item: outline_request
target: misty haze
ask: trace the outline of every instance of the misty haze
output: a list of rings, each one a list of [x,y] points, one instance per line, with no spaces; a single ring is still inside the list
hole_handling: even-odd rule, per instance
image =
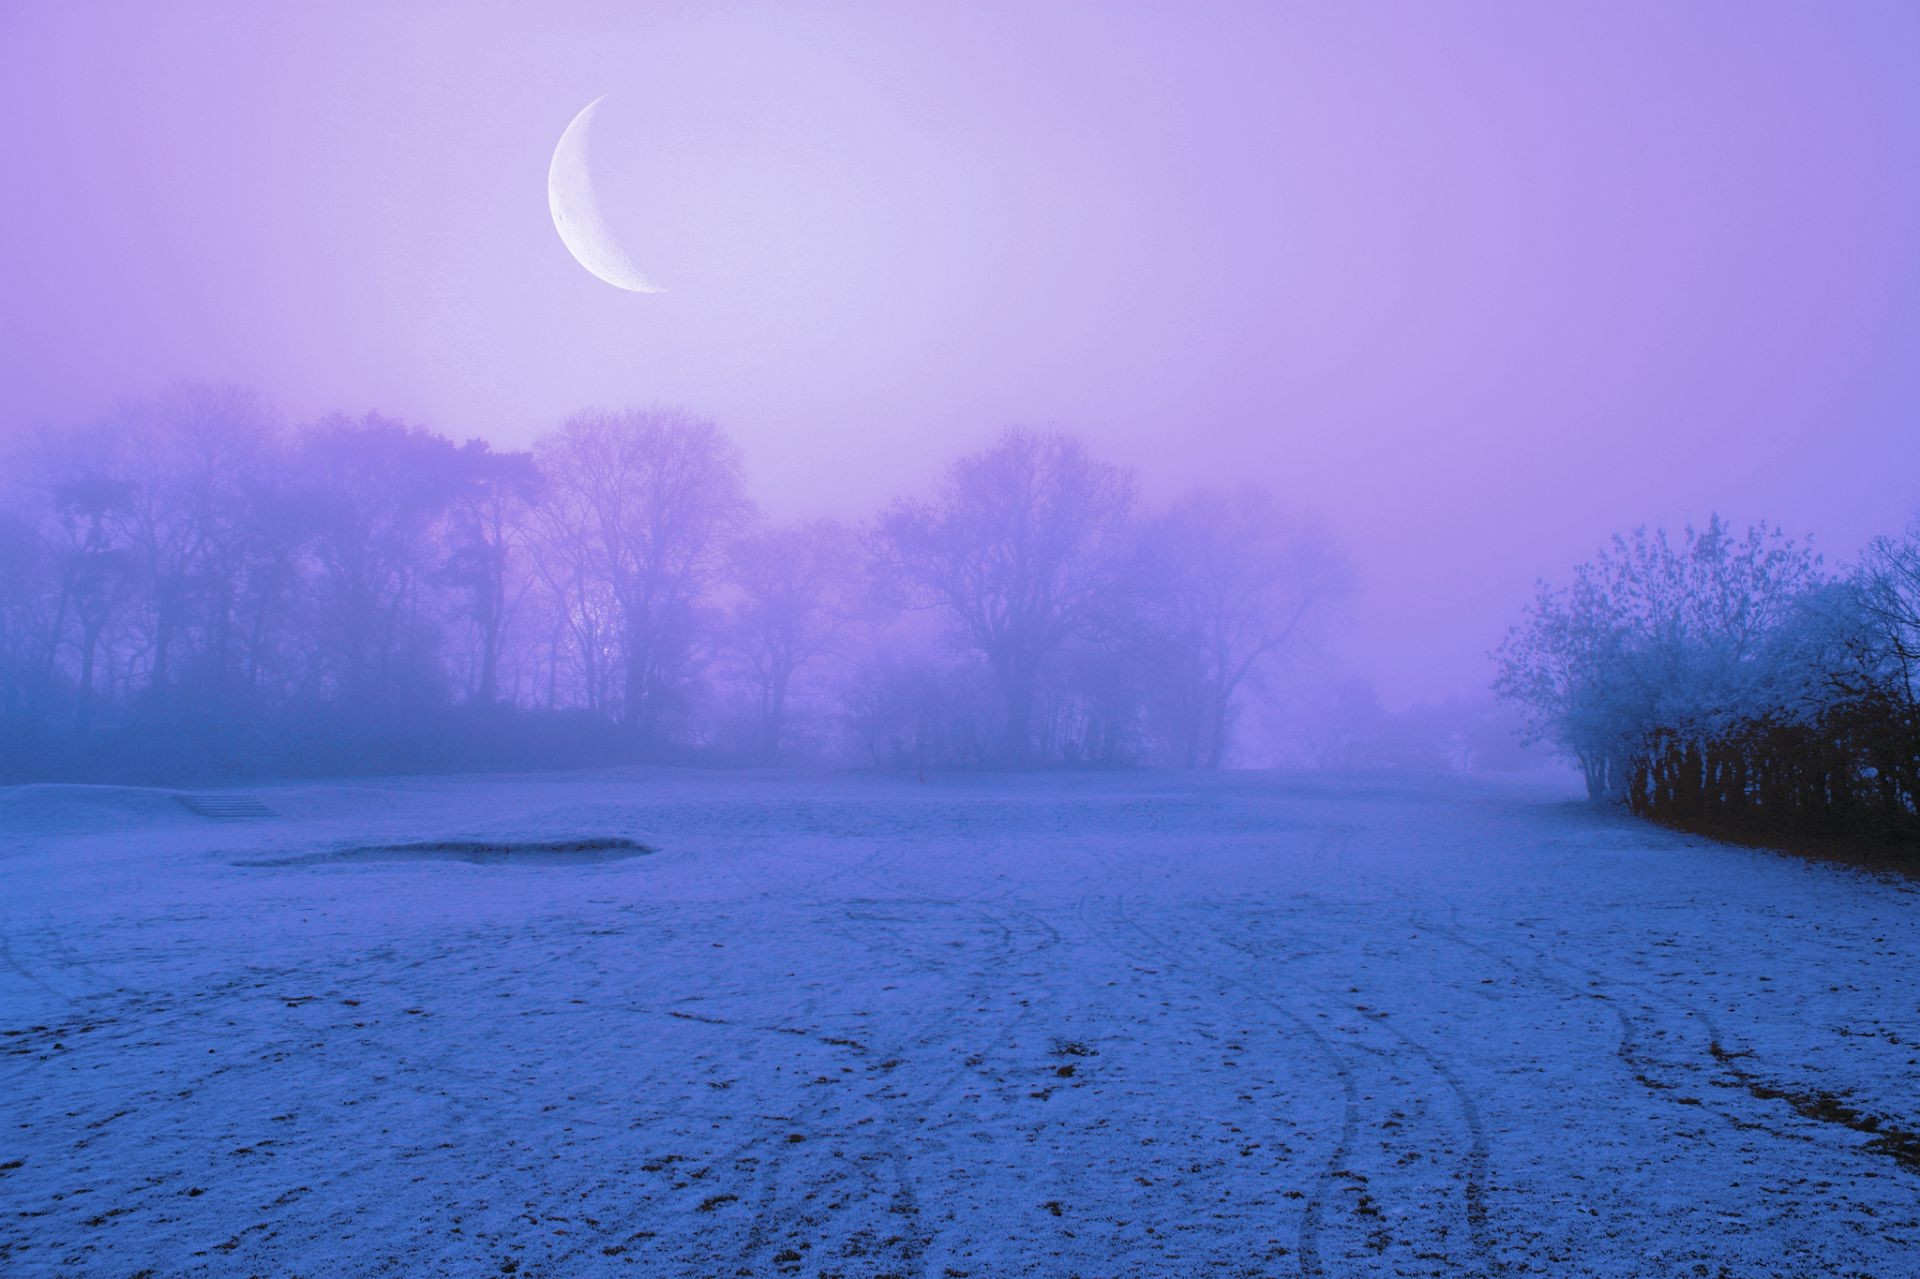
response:
[[[14,2],[0,16],[0,818],[0,1274],[30,1276],[790,1276],[812,1279],[1545,1275],[1891,1279],[1920,1269],[1920,248],[1920,10],[1894,5],[903,5]]]

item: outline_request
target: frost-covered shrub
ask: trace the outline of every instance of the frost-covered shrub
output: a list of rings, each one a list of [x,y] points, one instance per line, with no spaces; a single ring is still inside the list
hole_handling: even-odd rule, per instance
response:
[[[1898,836],[1915,830],[1915,691],[1910,640],[1920,575],[1904,575],[1915,540],[1878,544],[1851,574],[1830,579],[1807,544],[1762,524],[1738,534],[1717,518],[1677,539],[1643,529],[1615,540],[1562,587],[1544,586],[1497,653],[1499,695],[1524,709],[1530,736],[1552,743],[1581,765],[1591,795],[1676,824],[1743,828],[1759,833],[1806,831]]]

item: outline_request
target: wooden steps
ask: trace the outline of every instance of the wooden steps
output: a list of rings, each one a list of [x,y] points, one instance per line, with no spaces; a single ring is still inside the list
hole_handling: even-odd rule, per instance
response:
[[[278,815],[259,798],[247,794],[224,792],[206,793],[180,793],[175,796],[181,805],[197,815],[213,820],[230,822],[265,819]]]

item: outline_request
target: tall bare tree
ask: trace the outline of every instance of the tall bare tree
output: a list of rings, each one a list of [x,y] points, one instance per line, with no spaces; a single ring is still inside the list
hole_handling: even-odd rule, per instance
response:
[[[787,726],[789,698],[797,673],[827,653],[854,613],[861,566],[859,542],[853,532],[836,521],[823,519],[758,529],[736,540],[729,551],[728,578],[734,597],[730,612],[728,646],[743,681],[756,697],[760,756],[769,761],[778,756]]]
[[[723,563],[725,548],[748,514],[738,450],[712,422],[676,408],[579,412],[536,444],[536,457],[546,477],[545,501],[558,509],[549,523],[581,538],[619,607],[624,681],[622,720],[646,748],[659,744],[663,707],[690,676],[698,649],[701,601]]]
[[[129,548],[144,582],[150,621],[148,680],[152,691],[162,694],[176,682],[183,644],[193,646],[205,692],[224,691],[237,673],[235,647],[236,619],[261,486],[280,459],[280,424],[270,404],[252,388],[226,384],[176,383],[152,399],[123,403],[109,423],[117,465],[132,487],[125,516]]]
[[[390,704],[396,696],[418,697],[441,679],[438,650],[443,603],[436,595],[449,509],[458,490],[457,447],[443,436],[371,413],[357,420],[335,414],[302,430],[295,459],[301,481],[310,487],[313,520],[309,552],[317,568],[308,590],[318,614],[318,664],[309,677],[346,699],[369,708]]]
[[[539,475],[529,452],[495,452],[483,441],[471,440],[459,450],[456,463],[457,485],[450,510],[448,558],[442,569],[443,577],[466,596],[465,618],[478,649],[470,696],[479,705],[492,705],[499,699],[499,670],[507,624],[520,591],[512,572],[514,557],[525,554],[522,546],[529,509],[539,489]]]
[[[986,658],[1004,702],[1003,756],[1008,763],[1026,763],[1032,750],[1035,691],[1043,663],[1073,637],[1094,629],[1122,580],[1122,556],[1135,493],[1131,474],[1093,457],[1079,439],[1060,433],[1013,429],[988,448],[955,461],[930,500],[897,502],[881,519],[878,538],[886,566],[917,602],[942,609],[962,639]]]
[[[1169,676],[1184,681],[1181,723],[1184,763],[1189,767],[1219,768],[1224,763],[1241,694],[1290,651],[1306,643],[1337,617],[1356,585],[1350,561],[1328,537],[1288,514],[1268,490],[1247,487],[1232,491],[1196,489],[1159,518],[1149,532],[1146,561],[1157,564],[1159,578],[1152,588],[1163,604],[1173,640]]]

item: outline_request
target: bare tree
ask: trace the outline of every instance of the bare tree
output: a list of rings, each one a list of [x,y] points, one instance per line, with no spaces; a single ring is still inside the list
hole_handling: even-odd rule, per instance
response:
[[[789,696],[798,672],[828,652],[854,612],[861,565],[859,541],[851,531],[836,521],[822,519],[755,530],[732,543],[727,572],[734,599],[730,613],[727,645],[743,681],[754,694],[758,713],[758,753],[767,762],[778,756],[787,725]]]
[[[415,698],[429,691],[443,673],[437,662],[442,604],[435,594],[448,512],[457,491],[456,446],[442,436],[371,414],[356,420],[336,415],[306,428],[300,436],[296,465],[312,496],[313,536],[308,546],[316,567],[309,588],[316,611],[319,666],[309,674],[319,686],[370,709],[399,696]]]
[[[132,487],[125,516],[128,547],[143,580],[150,619],[149,686],[162,694],[176,681],[182,644],[196,644],[204,688],[223,689],[234,672],[235,617],[261,481],[279,459],[280,425],[272,407],[253,389],[233,385],[178,382],[151,400],[123,403],[109,423],[118,468]]]
[[[1308,641],[1333,620],[1353,593],[1355,581],[1350,561],[1330,539],[1287,513],[1268,491],[1249,486],[1229,493],[1205,488],[1191,493],[1158,519],[1150,532],[1147,559],[1158,563],[1157,593],[1174,641],[1170,675],[1184,683],[1183,754],[1186,767],[1220,768],[1224,762],[1241,693],[1284,655]]]
[[[450,512],[449,549],[442,575],[467,597],[466,618],[478,647],[470,696],[479,705],[493,705],[499,698],[499,669],[506,628],[519,592],[510,572],[539,483],[532,455],[524,452],[493,452],[484,441],[471,440],[460,449],[457,459],[457,485]]]
[[[51,607],[56,594],[52,551],[41,532],[21,514],[0,509],[0,769],[40,728],[36,713],[45,696],[40,655],[50,650]]]
[[[1867,548],[1855,577],[1865,608],[1882,636],[1887,655],[1897,667],[1897,678],[1911,700],[1920,704],[1920,522],[1898,537],[1877,539]]]
[[[679,409],[654,409],[617,412],[589,411],[576,414],[536,444],[536,457],[548,481],[544,501],[554,508],[546,526],[583,542],[569,553],[587,557],[609,585],[619,610],[624,680],[622,720],[644,746],[658,745],[663,707],[690,675],[699,636],[698,607],[723,561],[725,548],[748,512],[737,449],[712,422]]]
[[[1065,434],[1014,429],[1005,433],[993,446],[954,462],[931,500],[897,502],[880,521],[879,542],[886,566],[917,602],[942,609],[965,642],[980,652],[991,668],[1004,703],[1003,756],[1009,764],[1028,761],[1032,747],[1035,692],[1043,663],[1073,636],[1091,631],[1121,582],[1121,554],[1135,498],[1131,474],[1093,458],[1081,441]]]
[[[533,574],[544,590],[547,644],[544,702],[549,709],[573,703],[598,714],[608,712],[613,706],[612,682],[618,660],[619,608],[600,565],[602,558],[589,524],[590,511],[550,485],[545,485],[528,521],[528,547]],[[562,693],[563,670],[569,689]]]

